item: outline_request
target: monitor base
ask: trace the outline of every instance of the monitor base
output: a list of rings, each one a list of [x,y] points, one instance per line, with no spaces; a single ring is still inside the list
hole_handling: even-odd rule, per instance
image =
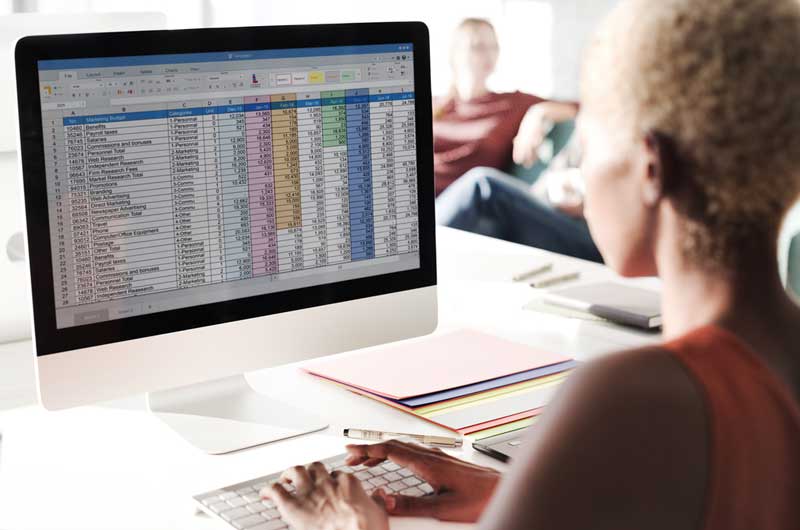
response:
[[[171,389],[147,393],[148,409],[194,446],[209,454],[223,454],[326,429],[328,425],[318,417],[255,392],[243,374],[221,379]]]

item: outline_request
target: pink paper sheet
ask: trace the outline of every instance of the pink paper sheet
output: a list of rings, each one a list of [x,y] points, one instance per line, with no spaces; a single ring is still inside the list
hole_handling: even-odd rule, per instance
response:
[[[316,362],[305,368],[309,373],[394,399],[402,399],[461,386],[520,372],[569,360],[566,356],[545,352],[523,345],[471,330],[462,330],[443,335],[369,350],[362,353]]]

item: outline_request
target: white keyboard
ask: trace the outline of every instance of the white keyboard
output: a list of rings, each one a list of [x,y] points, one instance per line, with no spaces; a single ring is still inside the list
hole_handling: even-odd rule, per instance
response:
[[[238,530],[282,530],[290,527],[281,518],[274,504],[270,501],[261,499],[258,491],[280,479],[280,472],[194,496],[194,498],[206,513],[223,521],[228,525]],[[321,461],[328,470],[353,473],[361,482],[368,494],[381,487],[387,492],[419,497],[433,493],[433,487],[409,470],[389,461],[371,468],[360,465],[351,467],[345,464],[346,453]],[[286,484],[286,490],[294,492],[293,486]]]

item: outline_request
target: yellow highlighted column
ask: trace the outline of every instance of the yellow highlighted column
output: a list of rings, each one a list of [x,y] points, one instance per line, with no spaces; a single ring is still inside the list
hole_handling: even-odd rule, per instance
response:
[[[276,202],[276,213],[277,229],[282,230],[302,227],[299,161],[296,98],[294,94],[279,94],[271,97],[272,140]]]

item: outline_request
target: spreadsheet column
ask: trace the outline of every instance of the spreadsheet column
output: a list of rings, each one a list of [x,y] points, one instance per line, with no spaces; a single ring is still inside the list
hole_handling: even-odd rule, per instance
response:
[[[209,228],[208,233],[209,278],[209,283],[220,283],[225,281],[224,209],[223,204],[223,181],[221,169],[218,108],[213,100],[207,101],[203,110],[203,130],[204,148],[203,152],[208,209]]]
[[[91,116],[85,116],[85,129],[92,200],[92,230],[94,258],[96,301],[107,300],[139,294],[172,289],[177,287],[171,161],[168,118],[165,110]]]
[[[323,120],[320,96],[320,92],[298,93],[297,99],[298,140],[301,194],[302,227],[303,231],[304,269],[327,266],[327,246],[325,196],[325,180],[323,160]]]
[[[269,275],[278,273],[277,232],[275,217],[275,187],[273,170],[272,137],[272,126],[269,96],[250,96],[244,98],[246,119],[250,217],[253,261],[253,276]]]
[[[375,245],[375,258],[397,255],[397,228],[395,194],[394,120],[394,114],[392,98],[393,89],[383,88],[370,89],[371,156],[372,160],[373,212]]]
[[[279,273],[303,269],[303,236],[299,163],[297,114],[295,94],[279,94],[271,96],[271,113],[273,132],[273,152],[276,193],[276,214],[278,242]]]
[[[43,132],[45,167],[47,173],[53,177],[48,182],[49,207],[53,213],[54,223],[51,223],[51,251],[53,255],[53,279],[55,287],[55,305],[62,307],[73,303],[76,289],[74,278],[74,260],[68,232],[71,224],[69,201],[70,197],[67,179],[68,173],[63,166],[67,159],[66,155],[63,119],[56,116],[43,120]]]
[[[327,264],[338,264],[351,262],[350,218],[348,168],[347,115],[344,90],[338,91],[325,91],[321,93],[323,128],[322,144],[323,148],[323,155],[327,248]]]
[[[248,188],[248,177],[244,105],[241,101],[228,100],[227,104],[219,106],[219,128],[220,166],[223,183],[224,244],[225,248],[225,280],[229,281],[250,278],[252,274],[252,259],[250,235],[250,222]]]
[[[203,126],[203,118],[204,108],[186,104],[191,107],[168,110],[170,153],[170,171],[173,183],[172,196],[175,237],[176,267],[177,288],[187,288],[210,283],[211,279],[208,232],[210,226],[206,185],[205,144]]]
[[[398,249],[398,254],[405,254],[419,251],[417,166],[416,165],[416,129],[414,92],[402,92],[393,99],[394,113],[395,169]]]
[[[348,172],[350,207],[351,257],[354,261],[374,258],[374,238],[370,144],[369,89],[347,89],[346,94],[348,158]]]
[[[89,183],[83,118],[65,118],[64,123],[64,132],[67,162],[67,187],[69,195],[69,210],[72,252],[75,275],[75,294],[74,299],[76,303],[89,303],[95,301],[95,269],[94,271],[91,226],[92,222]]]

